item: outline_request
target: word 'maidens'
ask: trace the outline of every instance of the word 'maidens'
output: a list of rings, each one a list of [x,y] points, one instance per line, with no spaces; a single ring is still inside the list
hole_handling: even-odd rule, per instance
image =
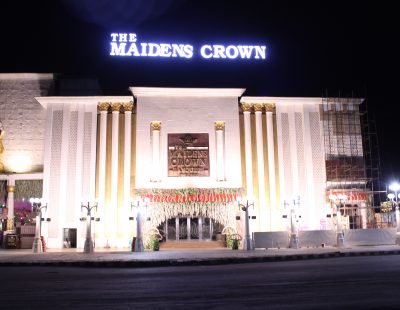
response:
[[[202,58],[207,59],[213,58],[218,59],[266,59],[266,45],[232,45],[210,44],[205,44],[196,49],[193,45],[177,43],[161,43],[139,42],[136,33],[111,33],[111,46],[110,55],[113,56],[149,57],[192,58],[198,52]]]

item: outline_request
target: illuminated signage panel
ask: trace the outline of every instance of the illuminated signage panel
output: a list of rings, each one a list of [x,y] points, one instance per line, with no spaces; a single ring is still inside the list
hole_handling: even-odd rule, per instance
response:
[[[183,134],[168,134],[168,177],[195,177],[210,176],[209,150],[209,137],[207,133],[187,133]]]
[[[204,44],[198,49],[189,44],[173,43],[138,42],[137,35],[134,33],[111,33],[111,44],[110,56],[155,57],[180,58],[191,58],[198,53],[203,59],[260,59],[262,60],[266,59],[266,45],[232,45],[210,44]]]

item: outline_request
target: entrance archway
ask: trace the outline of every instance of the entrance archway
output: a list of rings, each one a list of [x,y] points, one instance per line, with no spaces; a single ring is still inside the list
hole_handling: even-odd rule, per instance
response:
[[[144,234],[152,229],[157,228],[162,236],[164,241],[168,242],[175,241],[221,241],[222,237],[221,233],[223,228],[226,226],[236,227],[236,223],[235,219],[236,215],[233,202],[200,204],[195,202],[190,204],[161,204],[153,203],[148,206],[147,211],[146,220],[144,226]]]
[[[200,239],[211,240],[215,234],[227,226],[236,227],[236,216],[235,207],[237,199],[240,193],[240,189],[228,188],[185,188],[183,189],[137,189],[136,196],[148,201],[146,219],[143,229],[144,233],[153,229],[157,229],[163,231],[163,237],[167,240],[173,240],[175,235],[175,240],[196,240]]]

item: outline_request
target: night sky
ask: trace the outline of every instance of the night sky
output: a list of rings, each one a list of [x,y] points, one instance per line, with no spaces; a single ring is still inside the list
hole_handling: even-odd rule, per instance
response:
[[[128,86],[225,87],[242,87],[247,89],[245,96],[304,96],[357,97],[366,98],[370,116],[376,121],[382,169],[382,182],[400,179],[398,100],[396,94],[398,87],[398,61],[399,49],[395,47],[400,36],[394,1],[387,5],[381,1],[320,1],[232,1],[204,0],[200,1],[178,0],[108,0],[18,1],[4,0],[0,5],[1,52],[0,56],[0,72],[28,72],[59,73],[79,77],[93,77],[98,79],[104,95],[129,95]],[[266,61],[202,59],[196,55],[191,59],[115,57],[110,57],[110,34],[114,32],[136,33],[140,42],[187,43],[198,47],[204,44],[242,44],[267,45],[268,56]]]

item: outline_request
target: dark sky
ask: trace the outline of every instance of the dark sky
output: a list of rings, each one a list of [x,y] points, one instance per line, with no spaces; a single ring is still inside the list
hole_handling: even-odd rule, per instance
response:
[[[376,120],[383,177],[382,181],[388,182],[395,178],[400,178],[398,123],[397,77],[399,48],[395,47],[400,36],[394,1],[386,4],[382,1],[281,1],[155,0],[106,0],[20,1],[4,0],[0,5],[1,48],[0,72],[48,72],[69,74],[81,77],[97,77],[105,95],[129,95],[128,86],[241,87],[248,89],[244,95],[277,96],[311,96],[356,97],[366,98],[370,115]],[[157,58],[117,58],[109,56],[110,32],[135,32],[141,42],[180,42],[199,46],[206,43],[216,44],[266,44],[268,49],[267,61],[219,60]]]

